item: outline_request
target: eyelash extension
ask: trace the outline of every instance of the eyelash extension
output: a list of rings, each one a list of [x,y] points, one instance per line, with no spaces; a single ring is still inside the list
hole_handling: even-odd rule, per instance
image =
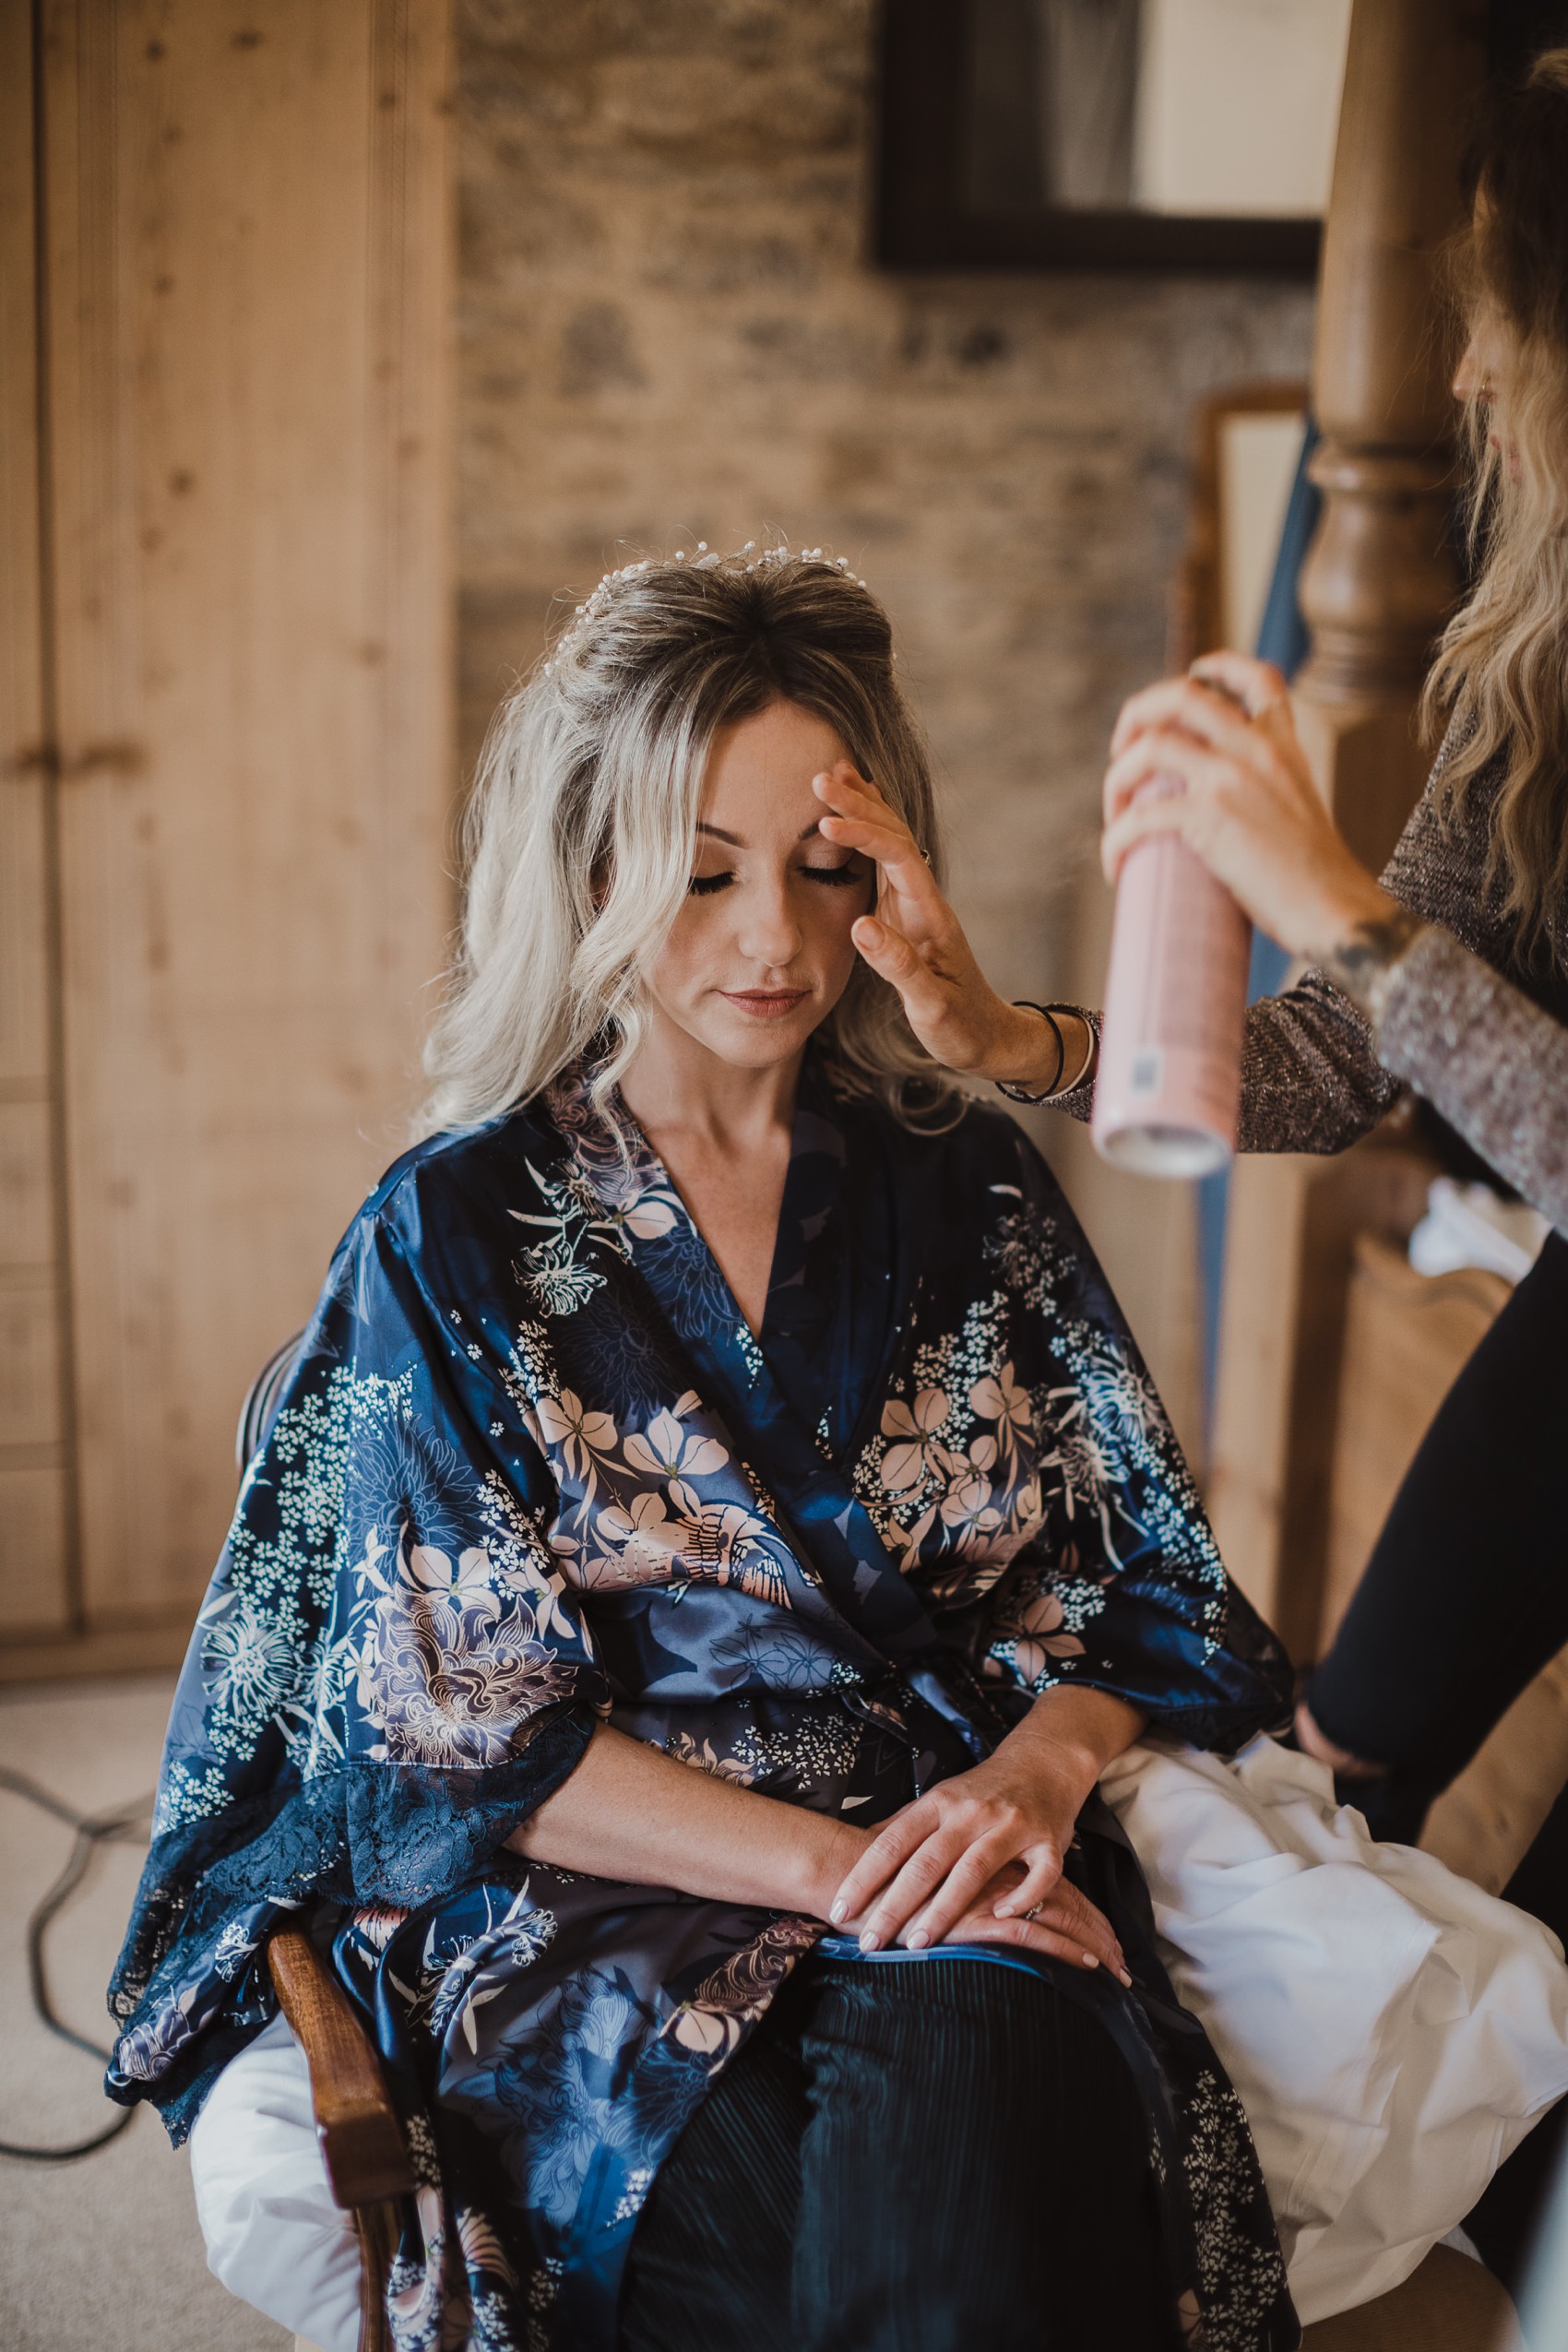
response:
[[[698,897],[711,896],[728,886],[733,878],[726,872],[709,876],[692,876],[688,885],[689,895]]]

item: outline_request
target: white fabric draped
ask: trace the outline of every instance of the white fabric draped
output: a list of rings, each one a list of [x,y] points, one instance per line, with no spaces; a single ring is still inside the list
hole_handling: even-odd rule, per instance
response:
[[[1150,1885],[1164,1956],[1182,2002],[1203,2021],[1247,2109],[1288,2261],[1290,2289],[1304,2323],[1358,2305],[1398,2285],[1466,2215],[1497,2168],[1568,2085],[1568,1971],[1557,1939],[1537,1921],[1410,1847],[1373,1843],[1359,1812],[1336,1806],[1327,1768],[1263,1738],[1232,1761],[1158,1740],[1134,1748],[1107,1773],[1101,1788],[1126,1828]]]

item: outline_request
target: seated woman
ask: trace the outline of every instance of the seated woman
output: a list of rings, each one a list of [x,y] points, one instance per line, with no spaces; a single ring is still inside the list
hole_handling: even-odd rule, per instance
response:
[[[886,617],[844,566],[779,552],[634,565],[607,578],[497,723],[476,805],[463,957],[432,1050],[440,1131],[394,1166],[349,1228],[203,1608],[170,1728],[154,1845],[115,1984],[114,2096],[154,2099],[178,2137],[196,2120],[198,2201],[265,2139],[265,2067],[295,2064],[260,1951],[269,1929],[302,1911],[376,2037],[420,2184],[385,2291],[399,2352],[478,2347],[1117,2347],[1285,2352],[1299,2332],[1248,2123],[1215,2050],[1164,1975],[1138,1862],[1095,1785],[1146,1728],[1224,1754],[1289,1715],[1288,1661],[1224,1572],[1157,1396],[1071,1211],[1011,1120],[968,1101],[916,1043],[897,994],[858,952],[941,928],[940,852],[924,750],[896,686]],[[352,2258],[306,2303],[303,2256],[264,2293],[235,2266],[220,2275],[337,2352],[352,2345]]]

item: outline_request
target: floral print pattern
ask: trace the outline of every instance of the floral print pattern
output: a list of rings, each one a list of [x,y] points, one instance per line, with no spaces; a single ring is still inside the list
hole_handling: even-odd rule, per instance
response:
[[[419,2176],[386,2295],[397,2352],[612,2346],[620,2268],[649,2185],[686,2118],[822,1930],[818,1923],[524,1863],[505,1840],[573,1767],[603,1720],[705,1772],[869,1825],[985,1751],[1049,1683],[1075,1678],[1123,1694],[1176,1732],[1231,1748],[1284,1711],[1289,1690],[1282,1656],[1227,1580],[1158,1399],[1068,1208],[1011,1122],[973,1110],[946,1135],[913,1136],[809,1064],[763,1324],[754,1337],[656,1156],[628,1124],[617,1134],[575,1075],[524,1113],[410,1153],[373,1194],[342,1243],[204,1604],[171,1721],[153,1848],[114,1984],[113,2097],[151,2097],[181,2133],[218,2070],[273,2011],[264,1941],[280,1917],[309,1916],[379,2043]],[[1105,1991],[1135,2074],[1169,2126],[1162,2166],[1178,2283],[1219,2352],[1281,2346],[1282,2274],[1241,2119],[1205,2040],[1170,2001],[1135,1915],[1142,1884],[1110,1821],[1086,1814],[1078,1848],[1087,1887],[1146,1958],[1135,1994]],[[1204,2264],[1241,2232],[1253,2251],[1241,2303]],[[1200,2074],[1211,2129],[1182,2137]]]

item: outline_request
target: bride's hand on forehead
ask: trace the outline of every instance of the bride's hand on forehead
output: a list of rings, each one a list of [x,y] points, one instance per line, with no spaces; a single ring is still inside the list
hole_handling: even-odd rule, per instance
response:
[[[875,911],[856,922],[850,936],[865,962],[898,992],[910,1028],[934,1059],[958,1073],[1011,1078],[1019,1074],[1020,1050],[1027,1067],[1039,1058],[1044,1024],[1001,998],[985,979],[954,912],[907,824],[892,809],[873,782],[864,779],[847,760],[814,778],[814,790],[828,810],[818,823],[822,837],[874,861],[879,880]]]

